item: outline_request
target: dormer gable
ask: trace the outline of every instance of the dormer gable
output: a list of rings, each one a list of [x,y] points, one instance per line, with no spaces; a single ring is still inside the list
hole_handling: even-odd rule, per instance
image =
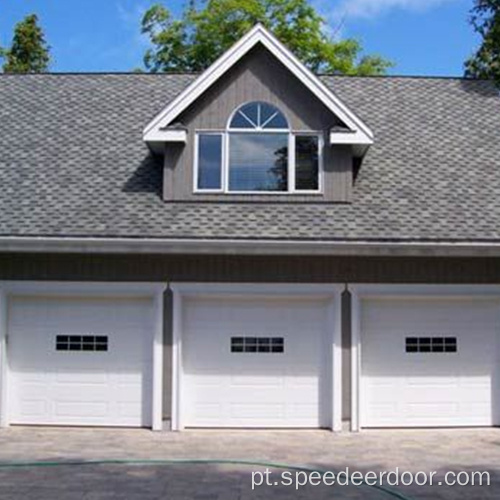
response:
[[[358,117],[328,88],[289,50],[259,23],[218,59],[191,84],[163,109],[145,128],[143,134],[143,139],[153,151],[159,153],[163,152],[165,143],[186,143],[188,139],[188,132],[177,122],[180,115],[194,103],[243,58],[258,46],[262,47],[285,67],[296,78],[333,114],[337,117],[340,123],[331,129],[328,134],[328,140],[330,144],[352,145],[354,153],[358,156],[363,156],[367,149],[374,142],[374,135],[368,126]]]

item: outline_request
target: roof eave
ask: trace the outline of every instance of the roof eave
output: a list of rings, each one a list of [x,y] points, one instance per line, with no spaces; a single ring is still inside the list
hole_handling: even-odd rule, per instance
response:
[[[51,237],[36,237],[2,236],[0,240],[0,253],[46,253],[65,254],[70,253],[119,254],[210,255],[245,255],[332,256],[352,256],[367,257],[380,256],[447,257],[500,257],[500,242],[406,241],[362,241],[286,240],[257,240],[241,239],[237,240],[223,239],[177,239],[143,238]]]

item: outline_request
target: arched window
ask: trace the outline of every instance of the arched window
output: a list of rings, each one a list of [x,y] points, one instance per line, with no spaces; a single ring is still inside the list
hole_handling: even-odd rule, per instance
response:
[[[252,102],[242,106],[236,110],[232,117],[229,125],[229,129],[247,129],[259,131],[266,130],[278,130],[276,129],[288,130],[289,126],[285,117],[281,111],[273,105],[263,102]]]
[[[234,193],[271,192],[317,192],[319,188],[321,137],[318,133],[293,133],[285,116],[275,105],[264,102],[257,101],[244,104],[236,109],[230,117],[226,131],[214,133],[206,132],[197,134],[197,153],[196,190]]]

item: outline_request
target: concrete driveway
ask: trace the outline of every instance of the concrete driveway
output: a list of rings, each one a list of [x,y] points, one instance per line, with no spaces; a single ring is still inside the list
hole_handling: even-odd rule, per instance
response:
[[[154,433],[145,430],[28,428],[15,427],[0,431],[0,462],[21,461],[65,462],[102,459],[155,460],[166,459],[237,459],[274,462],[308,466],[337,472],[349,467],[351,472],[390,471],[399,468],[400,472],[437,471],[433,485],[392,488],[411,499],[500,499],[500,429],[428,431],[367,431],[357,434],[334,434],[324,431],[188,431],[181,433]],[[128,465],[116,464],[66,465],[13,468],[0,466],[0,500],[108,500],[122,499],[131,500],[188,499],[192,500],[301,499],[384,499],[397,498],[371,488],[347,486],[305,486],[298,488],[280,484],[282,469],[269,469],[271,486],[261,486],[252,491],[252,472],[265,472],[265,467],[211,463],[192,465]],[[488,471],[492,486],[448,486],[435,484],[449,471],[457,472]]]

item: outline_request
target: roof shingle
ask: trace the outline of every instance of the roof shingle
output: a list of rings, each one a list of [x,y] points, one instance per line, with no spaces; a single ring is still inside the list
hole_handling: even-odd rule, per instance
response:
[[[197,75],[4,75],[0,76],[0,236],[64,236],[232,239],[292,239],[392,241],[500,241],[500,97],[490,82],[453,79],[412,78],[368,78],[321,76],[322,80],[375,132],[375,140],[356,179],[353,204],[297,203],[164,203],[161,198],[162,165],[151,156],[142,140],[142,130],[152,117],[194,79]]]

